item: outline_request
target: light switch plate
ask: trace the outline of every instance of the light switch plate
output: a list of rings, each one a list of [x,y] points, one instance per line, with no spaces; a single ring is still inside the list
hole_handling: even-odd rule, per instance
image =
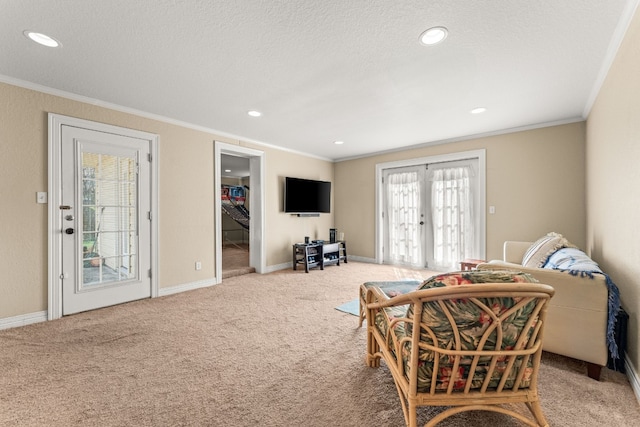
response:
[[[47,202],[47,192],[37,192],[36,195],[37,196],[36,199],[37,203],[42,204],[46,204]]]

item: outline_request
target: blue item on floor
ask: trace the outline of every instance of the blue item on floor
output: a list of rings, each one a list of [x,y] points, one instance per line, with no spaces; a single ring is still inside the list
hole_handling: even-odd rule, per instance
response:
[[[337,307],[335,307],[335,309],[355,316],[359,316],[359,299],[357,298],[353,300],[343,304]]]

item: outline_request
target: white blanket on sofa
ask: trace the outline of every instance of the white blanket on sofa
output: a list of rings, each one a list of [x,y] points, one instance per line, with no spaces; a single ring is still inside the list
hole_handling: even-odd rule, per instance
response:
[[[545,268],[554,269],[564,271],[576,276],[587,277],[593,278],[595,274],[601,274],[605,276],[608,289],[608,311],[607,342],[610,354],[612,359],[619,359],[618,347],[615,338],[615,325],[618,313],[620,309],[620,297],[618,288],[608,275],[601,270],[597,263],[593,261],[590,257],[580,250],[573,247],[565,247],[558,250],[551,255],[543,266]]]

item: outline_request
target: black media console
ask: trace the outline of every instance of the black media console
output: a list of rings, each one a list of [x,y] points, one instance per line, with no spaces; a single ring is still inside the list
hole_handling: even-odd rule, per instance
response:
[[[338,241],[334,243],[297,243],[293,245],[293,269],[297,271],[297,266],[300,264],[304,265],[306,274],[310,268],[319,267],[322,271],[326,265],[340,264],[341,260],[347,263],[346,241]]]

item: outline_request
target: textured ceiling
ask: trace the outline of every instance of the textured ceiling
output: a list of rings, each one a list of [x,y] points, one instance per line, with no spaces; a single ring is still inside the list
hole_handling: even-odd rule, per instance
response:
[[[638,0],[431,0],[184,0],[0,0],[0,74],[5,82],[26,82],[186,123],[250,141],[260,142],[334,160],[394,149],[543,124],[574,121],[583,118]],[[431,26],[447,26],[450,36],[440,45],[426,47],[417,42],[420,34]],[[27,29],[45,33],[63,42],[63,48],[50,49],[34,44],[21,34]],[[487,113],[472,116],[468,111],[478,106],[487,107]],[[245,112],[256,109],[264,113],[261,118],[250,118]],[[333,145],[334,140],[345,140],[344,146]]]

